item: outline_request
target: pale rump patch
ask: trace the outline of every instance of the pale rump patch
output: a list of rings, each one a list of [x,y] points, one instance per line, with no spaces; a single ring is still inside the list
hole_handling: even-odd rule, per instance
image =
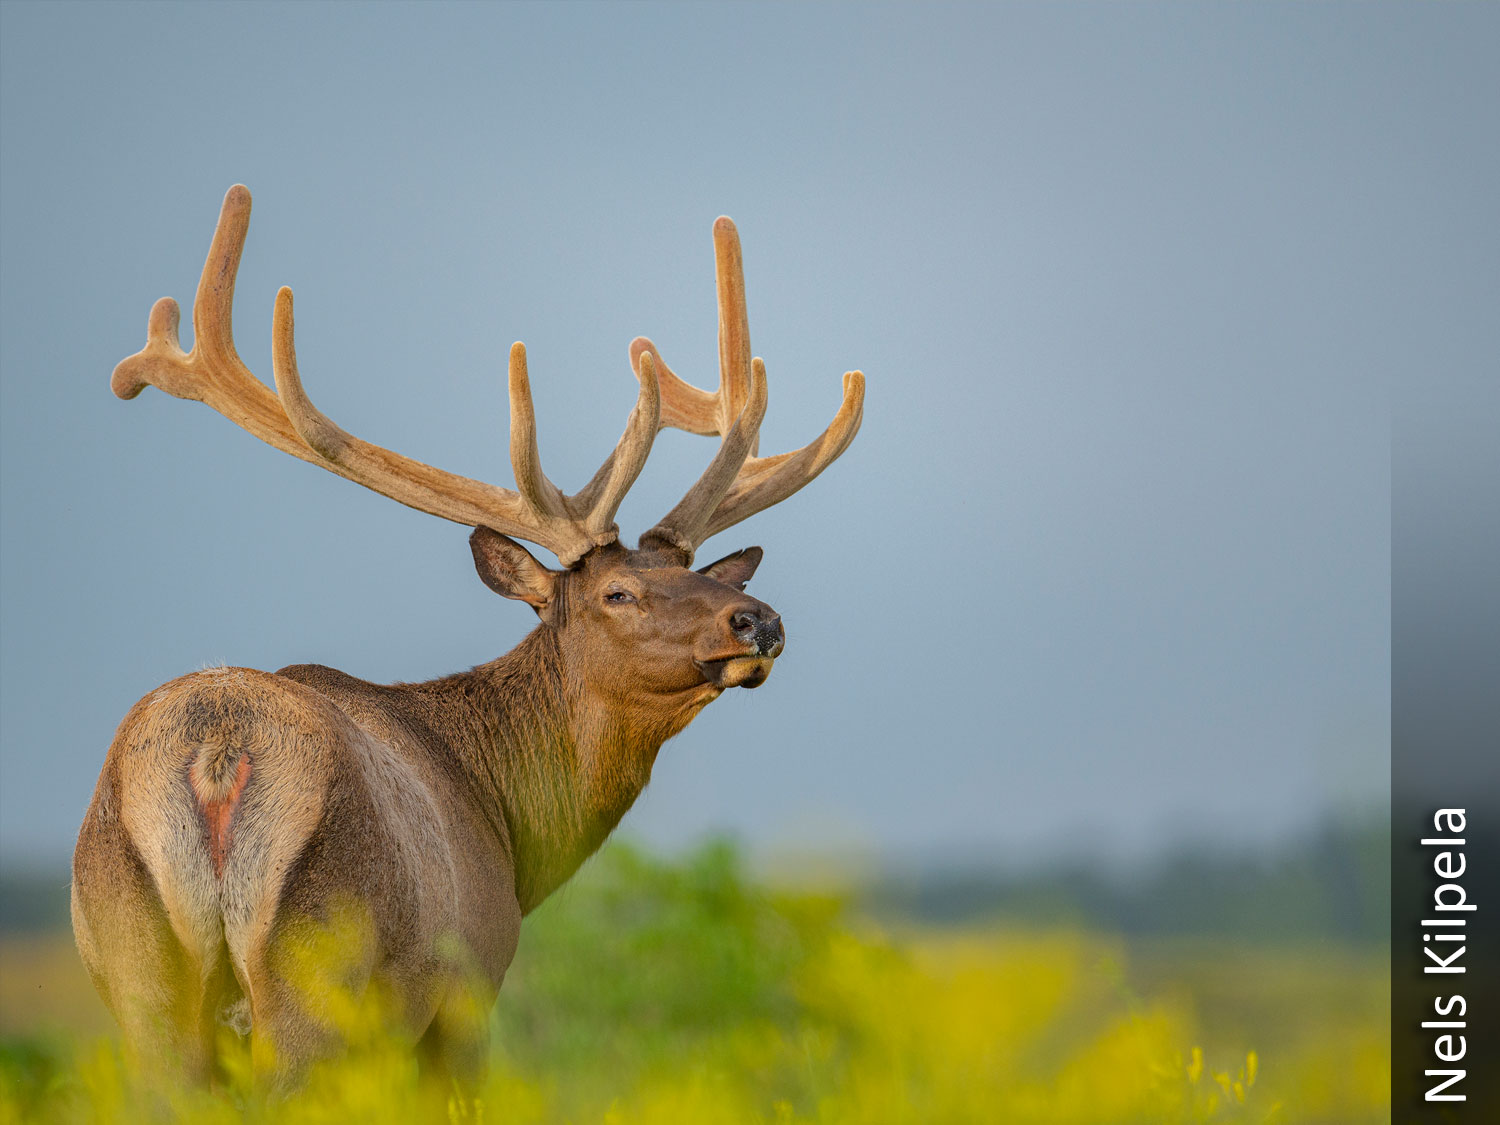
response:
[[[205,775],[205,770],[196,767],[189,771],[190,782],[204,819],[208,837],[210,856],[216,878],[222,878],[224,865],[232,835],[232,823],[234,814],[251,772],[251,762],[249,753],[241,753],[231,782],[226,790]]]

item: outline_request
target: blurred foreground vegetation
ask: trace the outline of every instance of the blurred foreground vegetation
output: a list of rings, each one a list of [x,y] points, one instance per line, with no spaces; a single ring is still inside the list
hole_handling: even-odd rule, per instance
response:
[[[292,1101],[266,1104],[249,1090],[247,1053],[231,1034],[231,1080],[223,1091],[176,1091],[164,1100],[143,1100],[123,1067],[113,1033],[64,932],[11,934],[0,947],[0,1121],[406,1122],[428,1118],[461,1122],[954,1122],[1369,1122],[1389,1120],[1388,971],[1384,950],[1347,942],[1249,944],[1210,935],[1136,938],[994,920],[944,928],[883,914],[880,928],[836,895],[768,892],[746,879],[733,849],[717,844],[672,864],[615,843],[524,924],[521,949],[492,1018],[495,1042],[492,1076],[477,1102],[425,1100],[409,1050],[359,1026],[359,1012],[344,1012],[357,1045],[347,1058],[319,1070]]]

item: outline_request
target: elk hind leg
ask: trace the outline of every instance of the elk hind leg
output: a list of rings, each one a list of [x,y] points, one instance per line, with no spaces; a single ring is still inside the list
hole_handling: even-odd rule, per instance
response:
[[[468,1098],[476,1095],[488,1072],[490,1044],[488,1014],[493,995],[474,983],[456,977],[448,985],[432,1020],[418,1044],[418,1054],[425,1081],[439,1091],[444,1099],[455,1093]]]
[[[219,992],[224,982],[216,964],[206,967],[178,939],[152,877],[117,819],[91,812],[84,825],[74,863],[72,890],[72,917],[77,947],[99,993],[122,1028],[128,1061],[135,1071],[149,1078],[183,1077],[202,1082],[212,1075]]]
[[[363,1015],[370,988],[375,958],[373,947],[335,920],[330,921],[290,910],[275,922],[271,939],[252,962],[250,988],[252,1059],[258,1085],[282,1091],[298,1085],[312,1063],[339,1055],[367,1029]]]

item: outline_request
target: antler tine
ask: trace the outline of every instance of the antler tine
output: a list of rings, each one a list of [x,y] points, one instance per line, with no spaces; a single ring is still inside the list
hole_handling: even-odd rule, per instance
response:
[[[713,460],[700,478],[673,510],[642,538],[665,541],[686,551],[690,557],[708,536],[707,528],[718,506],[733,485],[757,440],[767,403],[767,384],[764,363],[757,358],[752,361],[750,396],[743,410],[725,435]]]
[[[637,402],[627,420],[626,428],[617,446],[586,486],[575,496],[575,501],[586,510],[585,528],[595,535],[614,526],[614,518],[623,499],[642,471],[660,427],[662,400],[655,364],[649,355],[643,358],[639,375],[640,387]]]
[[[664,361],[655,345],[648,337],[641,336],[634,339],[630,346],[630,361],[638,379],[642,376],[642,357],[649,353],[653,359],[653,365],[659,381],[661,402],[659,428],[673,427],[692,433],[707,436],[718,436],[720,432],[718,417],[719,409],[719,394],[704,391],[680,379]]]
[[[249,374],[239,361],[232,334],[232,310],[237,273],[247,235],[251,208],[251,195],[243,185],[234,185],[227,192],[194,300],[193,317],[196,351],[201,347],[208,361],[232,361]]]
[[[720,386],[719,391],[719,432],[724,435],[739,416],[751,391],[751,350],[741,248],[736,226],[727,216],[720,216],[715,222],[713,230],[719,323]],[[748,450],[752,457],[758,452],[758,434]]]
[[[706,526],[704,538],[711,536],[787,498],[810,482],[843,453],[853,441],[862,421],[865,380],[862,371],[851,371],[843,376],[843,400],[834,420],[817,439],[798,450],[766,458],[750,458]]]
[[[509,358],[510,440],[510,453],[514,475],[521,495],[537,512],[555,516],[567,516],[563,494],[546,476],[541,467],[538,450],[534,408],[531,395],[525,346],[519,341],[512,345]]]
[[[863,373],[855,371],[844,374],[842,405],[825,432],[802,449],[766,458],[755,456],[760,418],[756,417],[747,453],[724,481],[724,472],[734,455],[725,451],[731,444],[727,435],[710,469],[682,502],[646,536],[670,542],[691,553],[708,537],[792,495],[818,475],[850,445],[861,424],[865,383]],[[764,365],[760,359],[751,360],[741,252],[736,227],[727,217],[719,217],[714,226],[716,277],[719,308],[720,385],[713,394],[681,380],[664,362],[649,337],[638,337],[631,343],[631,361],[639,376],[643,361],[652,358],[661,375],[661,425],[710,436],[732,434],[758,392],[764,412]],[[715,497],[705,510],[701,505],[707,496]]]

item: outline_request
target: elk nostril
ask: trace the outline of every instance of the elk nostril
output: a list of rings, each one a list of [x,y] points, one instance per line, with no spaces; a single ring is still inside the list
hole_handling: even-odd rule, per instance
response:
[[[736,633],[749,633],[754,631],[760,623],[759,618],[755,615],[746,611],[734,614],[730,621],[731,629]]]
[[[784,647],[784,631],[779,616],[774,616],[759,622],[754,637],[759,652],[763,655],[768,655],[774,658],[779,655]]]

